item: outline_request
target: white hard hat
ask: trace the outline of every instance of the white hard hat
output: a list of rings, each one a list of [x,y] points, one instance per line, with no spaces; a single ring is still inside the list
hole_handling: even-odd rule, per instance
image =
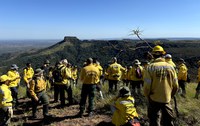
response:
[[[165,57],[166,58],[170,58],[171,60],[172,56],[170,54],[166,54]]]
[[[62,62],[62,64],[68,64],[68,63],[67,59],[63,59]]]

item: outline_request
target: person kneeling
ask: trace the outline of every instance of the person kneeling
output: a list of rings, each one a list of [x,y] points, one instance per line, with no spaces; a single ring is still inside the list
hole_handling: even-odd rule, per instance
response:
[[[134,106],[134,99],[131,95],[130,90],[128,87],[122,87],[119,91],[119,96],[117,96],[114,100],[111,105],[111,110],[113,113],[112,119],[112,123],[116,126],[140,126],[140,124],[138,118],[138,114],[135,107]]]

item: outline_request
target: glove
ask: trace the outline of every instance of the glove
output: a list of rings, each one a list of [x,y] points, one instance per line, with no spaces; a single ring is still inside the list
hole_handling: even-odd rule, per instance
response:
[[[8,107],[8,115],[11,119],[13,116],[13,111],[12,107]]]

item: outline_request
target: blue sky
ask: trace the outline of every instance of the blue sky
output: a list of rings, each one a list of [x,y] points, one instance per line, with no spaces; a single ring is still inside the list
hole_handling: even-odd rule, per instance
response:
[[[143,31],[141,37],[146,38],[169,37],[200,37],[200,15],[199,11],[200,5],[200,0],[0,0],[0,39],[61,39],[65,36],[76,36],[80,39],[91,39],[114,38],[135,38],[135,36],[130,36],[131,31],[138,28]]]

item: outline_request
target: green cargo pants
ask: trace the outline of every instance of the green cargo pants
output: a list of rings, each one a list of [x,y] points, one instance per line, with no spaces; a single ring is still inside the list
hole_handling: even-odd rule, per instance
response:
[[[96,84],[83,84],[81,94],[80,109],[80,113],[83,113],[85,109],[85,107],[87,96],[88,98],[89,103],[88,110],[90,112],[92,112],[94,109],[94,101],[96,86]]]

